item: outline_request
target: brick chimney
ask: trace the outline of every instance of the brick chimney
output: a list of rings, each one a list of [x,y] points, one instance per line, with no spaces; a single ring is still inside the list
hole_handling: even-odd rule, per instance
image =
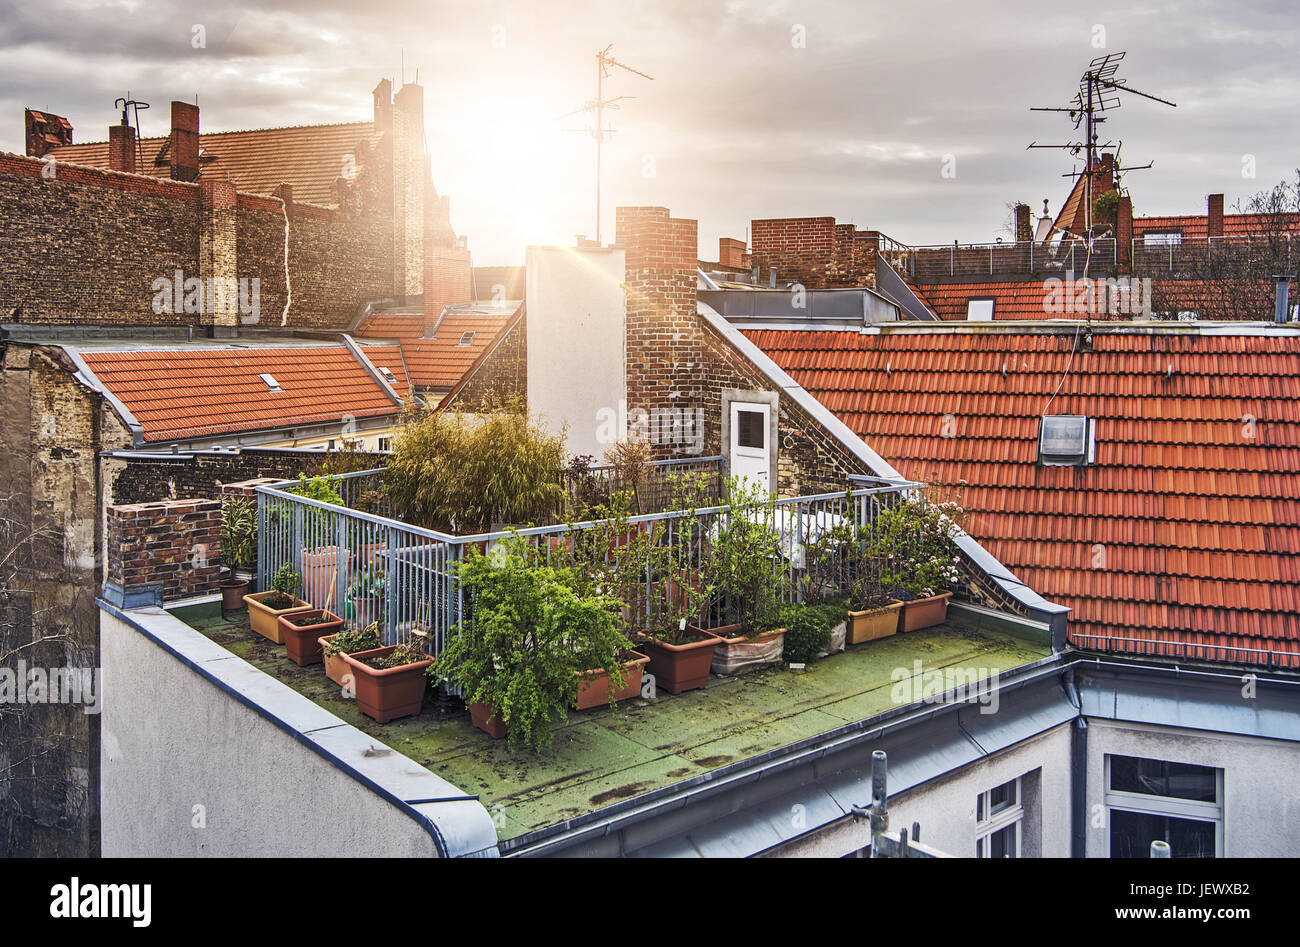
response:
[[[134,173],[136,169],[137,150],[135,129],[127,123],[119,123],[109,127],[109,142],[108,155],[110,170]]]
[[[745,267],[745,257],[747,253],[747,247],[745,241],[734,238],[724,238],[719,239],[719,262],[721,266],[740,269]]]
[[[73,143],[73,129],[71,123],[64,117],[31,109],[24,110],[26,156],[41,157],[53,149]]]
[[[1131,270],[1133,238],[1133,219],[1131,197],[1124,193],[1119,199],[1117,210],[1116,227],[1116,241],[1117,263],[1121,273],[1128,274]]]
[[[1207,236],[1211,238],[1224,236],[1224,194],[1208,194],[1207,205]]]
[[[1015,239],[1017,243],[1033,241],[1033,231],[1032,214],[1030,206],[1024,203],[1018,203],[1014,205]]]
[[[422,294],[425,259],[424,237],[426,218],[426,192],[431,191],[429,163],[424,144],[424,113],[423,88],[415,84],[406,84],[394,95],[392,107],[392,202],[395,265],[394,274],[394,292],[404,300]]]
[[[424,242],[423,294],[425,311],[424,326],[426,333],[435,326],[444,308],[449,305],[473,301],[470,255],[463,238],[458,238],[450,223],[449,198],[444,195],[428,203]],[[491,297],[491,287],[483,287],[480,296]]]
[[[206,311],[202,321],[212,326],[214,337],[229,337],[235,334],[239,322],[236,244],[237,195],[234,182],[208,178],[199,182],[201,216],[200,220],[199,273],[205,288],[211,284],[214,288],[213,311]]]
[[[703,405],[704,336],[697,315],[698,224],[696,220],[672,218],[667,207],[617,207],[616,212],[616,242],[625,248],[626,376],[629,417],[644,410],[649,418],[687,406]],[[652,449],[657,460],[677,455],[673,444],[658,443]]]
[[[172,180],[193,182],[199,178],[199,110],[197,105],[176,101],[171,101],[171,128],[168,154],[170,165],[170,176]]]

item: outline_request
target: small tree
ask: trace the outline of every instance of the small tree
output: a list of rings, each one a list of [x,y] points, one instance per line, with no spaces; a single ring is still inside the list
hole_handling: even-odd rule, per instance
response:
[[[781,603],[791,582],[777,519],[775,499],[764,487],[733,477],[728,483],[729,509],[723,516],[723,523],[709,544],[708,563],[715,600],[725,601],[731,616],[746,637],[753,637],[779,627]]]
[[[232,580],[236,569],[250,568],[253,562],[257,527],[255,510],[251,501],[243,497],[230,497],[223,502],[220,541],[220,550],[223,561],[230,570]]]

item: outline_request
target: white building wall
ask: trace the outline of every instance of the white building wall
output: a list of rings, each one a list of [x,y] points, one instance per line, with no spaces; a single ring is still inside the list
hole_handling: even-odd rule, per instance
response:
[[[1089,815],[1086,842],[1088,857],[1108,857],[1109,833],[1105,817],[1105,755],[1112,754],[1215,767],[1224,769],[1223,857],[1300,857],[1300,746],[1291,742],[1126,723],[1088,718],[1087,802]]]
[[[567,425],[570,454],[589,454],[602,461],[604,453],[625,429],[626,405],[625,340],[625,307],[622,286],[625,276],[625,252],[620,248],[576,248],[528,246],[526,302],[528,404],[553,432]]]
[[[923,844],[957,857],[975,857],[976,799],[982,793],[1011,780],[1038,771],[1036,797],[1022,824],[1026,837],[1023,850],[1024,856],[1070,857],[1070,726],[1067,722],[1012,747],[896,795],[891,793],[888,802],[890,830],[896,832],[919,821]],[[843,820],[810,838],[784,847],[777,855],[789,857],[841,857],[870,844],[870,833],[867,821]]]

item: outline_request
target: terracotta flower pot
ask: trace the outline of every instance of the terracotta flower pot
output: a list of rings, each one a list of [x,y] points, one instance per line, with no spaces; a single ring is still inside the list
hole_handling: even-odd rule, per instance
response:
[[[656,685],[673,694],[706,687],[710,667],[714,653],[720,642],[719,636],[707,631],[699,631],[701,639],[680,644],[674,644],[662,641],[648,640],[639,645],[650,658],[646,671],[654,676]]]
[[[301,554],[304,597],[319,608],[326,607],[332,589],[334,607],[338,607],[348,575],[352,554],[350,550],[327,546],[312,550],[304,550]]]
[[[492,716],[494,711],[488,704],[472,702],[467,705],[473,725],[487,733],[494,739],[500,739],[507,735],[508,727],[500,718]]]
[[[894,602],[878,608],[859,611],[848,610],[848,618],[847,643],[855,645],[894,635],[899,630],[900,620],[900,612],[903,606],[902,602]]]
[[[396,650],[396,646],[388,646],[342,656],[353,676],[358,709],[382,724],[397,718],[418,714],[422,706],[426,684],[425,669],[434,662],[429,658],[399,667],[380,670],[365,664],[365,659],[386,656]]]
[[[909,600],[903,603],[902,631],[910,632],[942,624],[946,619],[946,614],[951,592],[944,592],[938,595],[926,598]]]
[[[287,656],[299,666],[307,666],[321,662],[323,658],[323,636],[327,635],[331,637],[342,628],[342,618],[322,609],[313,609],[305,612],[297,612],[279,617],[280,630],[286,646]],[[300,626],[297,622],[305,618],[326,618],[326,622]]]
[[[324,648],[335,636],[334,634],[318,637],[318,642],[321,646],[326,675],[332,681],[341,686],[346,686],[350,683],[352,675],[341,653],[332,655],[325,652]]]
[[[278,620],[281,616],[306,611],[312,608],[311,604],[301,599],[295,598],[292,606],[282,609],[273,609],[261,603],[260,598],[276,594],[274,591],[246,594],[242,599],[248,606],[250,627],[256,632],[276,644],[283,644],[283,639]]]
[[[740,625],[734,624],[712,629],[712,633],[719,637],[720,643],[712,658],[711,670],[721,675],[734,674],[764,664],[780,664],[782,657],[785,628],[774,629],[751,638],[740,634]]]
[[[577,709],[582,710],[609,704],[610,675],[603,670],[575,673],[579,678],[577,698]],[[614,693],[614,701],[623,701],[640,695],[644,668],[652,659],[646,655],[632,650],[630,659],[623,664],[625,671],[625,685]]]
[[[228,579],[219,583],[222,595],[222,611],[235,611],[244,607],[243,597],[247,593],[250,583],[245,579]]]

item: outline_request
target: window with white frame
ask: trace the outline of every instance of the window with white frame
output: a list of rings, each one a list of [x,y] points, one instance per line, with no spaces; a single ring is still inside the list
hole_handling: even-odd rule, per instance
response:
[[[1024,815],[1021,780],[1017,778],[980,794],[977,800],[976,819],[976,858],[1017,858],[1021,856],[1022,826]]]
[[[1149,858],[1151,841],[1164,841],[1170,846],[1170,857],[1202,858],[1223,857],[1223,770],[1215,767],[1117,755],[1106,755],[1106,802],[1110,857]]]
[[[993,320],[995,300],[991,298],[969,298],[967,306],[967,320],[972,321],[988,321]]]

